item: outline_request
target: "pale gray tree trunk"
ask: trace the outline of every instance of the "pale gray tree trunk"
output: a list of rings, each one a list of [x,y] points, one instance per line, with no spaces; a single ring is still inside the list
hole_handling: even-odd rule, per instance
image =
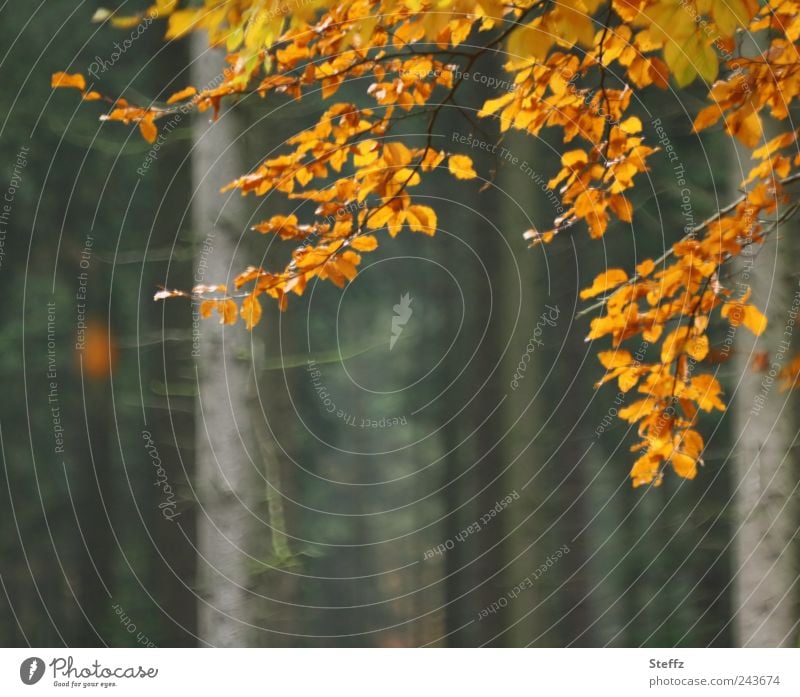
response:
[[[215,646],[252,646],[256,640],[255,629],[256,605],[253,594],[248,592],[254,568],[252,557],[269,532],[256,518],[264,505],[264,478],[259,469],[259,449],[253,433],[252,378],[249,362],[241,359],[250,353],[250,337],[241,322],[235,326],[221,326],[215,317],[200,322],[199,355],[195,356],[199,392],[196,417],[196,464],[198,572],[198,632],[201,640]],[[197,116],[193,128],[192,173],[193,192],[192,217],[196,246],[195,283],[228,283],[239,267],[233,260],[236,242],[247,220],[240,196],[222,196],[219,189],[245,171],[238,138],[241,132],[237,113],[224,110],[213,124],[211,110]],[[192,64],[191,82],[198,87],[215,83],[224,65],[221,52],[209,50],[205,35],[193,35],[191,41]]]
[[[780,391],[776,375],[800,347],[800,341],[795,340],[791,346],[785,345],[800,328],[786,325],[798,287],[794,261],[798,244],[791,242],[790,222],[773,231],[765,245],[750,245],[743,256],[736,280],[727,283],[739,298],[748,283],[753,289],[752,301],[765,312],[770,323],[766,331],[758,340],[743,326],[735,331],[733,364],[738,385],[733,405],[735,486],[735,516],[733,527],[735,536],[733,612],[736,641],[738,646],[773,647],[792,645],[796,640],[796,592],[797,570],[792,542],[797,527],[795,460],[792,446],[796,431],[795,413],[788,394]],[[753,369],[754,356],[763,350],[769,353],[769,366],[764,370]]]

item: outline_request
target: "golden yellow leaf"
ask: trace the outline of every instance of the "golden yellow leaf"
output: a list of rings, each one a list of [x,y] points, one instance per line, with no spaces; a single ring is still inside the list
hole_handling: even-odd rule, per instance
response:
[[[422,232],[429,235],[434,235],[437,229],[437,217],[433,209],[429,207],[420,205],[411,205],[406,211],[406,221],[412,231],[418,232]]]
[[[746,25],[758,8],[758,4],[754,2],[748,4],[747,0],[718,0],[711,4],[714,20],[721,34],[726,37],[732,37],[738,27]]]
[[[375,250],[378,246],[377,239],[372,235],[359,235],[350,242],[350,247],[362,252],[367,252]]]
[[[387,165],[399,167],[409,164],[412,159],[412,153],[405,145],[399,142],[387,142],[383,148],[383,157]]]
[[[464,180],[476,178],[478,174],[475,172],[471,158],[465,155],[451,155],[448,162],[449,170],[456,178]]]
[[[679,87],[684,87],[691,83],[698,74],[709,83],[713,82],[718,73],[719,63],[717,55],[709,39],[699,29],[685,40],[675,37],[670,38],[664,46],[664,58],[674,77]]]
[[[205,10],[191,10],[187,9],[174,12],[170,15],[168,22],[168,27],[165,36],[166,39],[180,38],[194,29],[198,17],[205,13]]]
[[[493,114],[501,108],[514,100],[515,96],[513,92],[509,92],[497,98],[488,100],[484,104],[478,115],[480,117],[485,117]]]
[[[179,0],[156,0],[156,8],[158,12],[159,16],[168,14],[172,12],[177,6]]]

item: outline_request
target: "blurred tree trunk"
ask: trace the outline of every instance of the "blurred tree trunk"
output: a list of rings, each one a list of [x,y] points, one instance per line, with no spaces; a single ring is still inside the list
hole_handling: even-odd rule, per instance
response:
[[[268,537],[268,530],[259,524],[257,513],[264,505],[264,479],[258,468],[259,450],[254,439],[251,402],[252,377],[243,355],[248,355],[250,338],[241,325],[230,327],[211,320],[200,322],[200,343],[196,366],[199,388],[196,418],[196,489],[198,497],[197,527],[199,604],[198,609],[198,632],[201,640],[215,646],[253,646],[256,639],[252,625],[257,615],[254,596],[249,590],[252,582],[254,547],[260,538]],[[210,112],[198,116],[193,132],[192,173],[193,184],[192,219],[196,244],[195,283],[229,282],[229,275],[235,267],[236,236],[245,222],[241,197],[225,199],[218,190],[245,170],[238,138],[242,131],[238,114],[229,109],[212,124]],[[209,50],[204,36],[191,36],[192,84],[202,86],[212,82],[223,68],[222,54]]]
[[[451,250],[449,257],[442,256],[442,263],[461,270],[459,281],[464,294],[465,313],[463,334],[478,346],[460,345],[442,374],[448,389],[448,398],[441,402],[443,423],[461,410],[442,430],[446,456],[444,497],[447,514],[444,525],[444,540],[455,545],[444,554],[447,602],[445,617],[448,646],[473,647],[488,643],[501,642],[506,613],[493,612],[478,618],[481,612],[498,601],[508,590],[503,569],[505,552],[503,542],[508,516],[501,506],[496,517],[489,515],[510,492],[503,471],[507,465],[504,454],[502,408],[506,378],[499,366],[508,332],[505,312],[496,310],[502,300],[497,281],[507,270],[508,251],[502,249],[498,231],[492,228],[492,221],[464,206],[455,206],[440,218],[467,244],[466,248]],[[476,210],[494,210],[500,203],[496,192],[489,190],[480,194]],[[455,312],[446,321],[458,322]],[[482,266],[475,264],[476,255]]]
[[[519,383],[510,381],[517,373],[528,344],[538,311],[547,292],[542,250],[530,250],[521,233],[551,214],[536,195],[533,182],[511,163],[502,160],[496,163],[498,185],[507,198],[503,206],[502,231],[515,261],[500,277],[502,302],[497,310],[504,315],[504,335],[512,340],[504,356],[501,377],[508,394],[503,406],[505,422],[511,429],[504,441],[506,464],[510,465],[507,486],[521,498],[508,510],[508,529],[513,532],[508,536],[506,557],[509,567],[506,575],[507,583],[512,589],[528,578],[548,555],[548,544],[540,535],[550,522],[544,509],[548,493],[542,485],[542,464],[548,459],[548,449],[542,445],[541,426],[547,418],[547,407],[543,408],[543,394],[535,396],[545,377],[548,368],[540,354],[534,352],[527,365],[525,379]],[[546,595],[537,584],[519,595],[507,608],[505,644],[516,647],[529,645],[546,624],[542,619],[543,600]],[[526,134],[510,133],[504,141],[508,150],[521,160],[532,163],[547,155],[537,140]]]
[[[798,289],[794,264],[789,261],[799,250],[781,225],[763,245],[752,245],[746,251],[735,283],[729,282],[736,298],[740,298],[748,284],[752,289],[751,300],[765,312],[770,324],[758,340],[742,326],[737,329],[734,341],[735,375],[739,381],[733,405],[735,482],[735,542],[733,607],[736,642],[738,646],[773,647],[792,645],[796,626],[795,586],[798,572],[791,545],[797,525],[793,446],[796,418],[789,395],[780,391],[775,374],[787,364],[798,345],[789,347],[793,332],[788,323]],[[752,369],[754,355],[761,350],[769,354],[769,365],[764,372]]]
[[[546,247],[529,248],[521,233],[528,228],[546,226],[559,214],[546,187],[549,150],[526,134],[505,138],[506,147],[518,160],[506,159],[500,166],[499,184],[509,198],[503,228],[520,269],[508,268],[501,276],[506,284],[507,327],[510,332],[518,302],[522,309],[506,359],[507,422],[517,424],[505,441],[508,461],[514,463],[510,478],[522,501],[513,510],[513,551],[507,556],[515,561],[508,576],[515,584],[525,579],[563,545],[570,550],[557,565],[511,603],[510,617],[512,645],[594,645],[598,628],[590,582],[593,570],[586,563],[592,549],[596,548],[595,531],[587,525],[597,507],[588,484],[595,469],[587,433],[592,432],[584,408],[591,391],[593,362],[584,360],[586,326],[573,321],[581,280],[574,238],[562,236]],[[509,387],[508,378],[517,374],[522,377]]]

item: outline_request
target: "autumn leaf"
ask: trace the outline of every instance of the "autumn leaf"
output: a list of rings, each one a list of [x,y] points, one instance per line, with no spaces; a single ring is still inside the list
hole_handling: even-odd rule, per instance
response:
[[[167,100],[167,104],[171,104],[170,105],[183,100],[196,94],[197,92],[196,87],[190,86],[172,94]]]
[[[720,397],[722,389],[717,380],[712,375],[706,374],[701,374],[691,378],[691,392],[700,409],[708,412],[714,410],[724,411],[725,406]]]
[[[715,23],[723,36],[732,37],[738,27],[745,26],[747,22],[751,19],[758,9],[758,3],[746,0],[725,0],[720,2],[714,2],[711,7]]]
[[[684,453],[675,450],[671,456],[670,461],[675,471],[680,477],[688,479],[694,479],[697,473],[697,461],[692,457]]]
[[[232,325],[236,323],[238,309],[233,299],[227,299],[222,301],[217,302],[217,310],[220,317],[220,323],[225,324]]]
[[[585,289],[580,292],[580,298],[584,300],[594,297],[614,288],[627,281],[629,276],[621,269],[610,269],[596,276],[591,287]]]
[[[142,118],[139,122],[139,128],[142,135],[148,143],[154,143],[157,138],[158,132],[152,116]]]
[[[437,219],[435,211],[428,206],[412,205],[406,210],[406,220],[411,230],[417,232],[422,232],[429,235],[433,235],[437,229]]]
[[[350,242],[350,246],[357,251],[366,252],[373,251],[378,248],[378,243],[376,237],[372,235],[360,235]]]
[[[168,23],[168,28],[164,38],[170,39],[179,38],[198,28],[199,23],[198,20],[202,16],[203,10],[186,9],[174,12],[170,15]]]
[[[660,465],[661,459],[656,455],[650,452],[646,452],[635,461],[630,473],[633,487],[638,487],[643,485],[652,484],[659,487],[662,482],[662,477]]]
[[[747,305],[744,309],[744,313],[742,323],[746,327],[756,336],[760,336],[765,330],[767,326],[767,319],[764,314],[753,305]]]
[[[241,306],[240,313],[247,329],[252,330],[260,321],[262,314],[262,309],[259,299],[254,295],[248,295],[243,300]]]
[[[689,38],[683,41],[676,39],[669,40],[664,49],[664,57],[679,87],[684,87],[691,83],[699,75],[708,83],[712,83],[718,73],[719,63],[717,55],[709,40],[704,36],[692,33]]]
[[[566,168],[571,169],[578,168],[588,163],[588,154],[583,150],[573,150],[563,154],[561,158],[562,165]]]
[[[490,116],[495,113],[501,108],[514,100],[514,93],[509,92],[497,98],[488,100],[484,104],[478,115],[482,117]]]
[[[448,161],[448,165],[450,173],[457,178],[463,180],[477,178],[477,173],[475,172],[471,158],[465,155],[451,155]]]
[[[657,404],[657,401],[651,398],[647,398],[633,403],[630,405],[619,410],[619,417],[624,420],[630,423],[634,423],[642,418],[646,415],[651,413]]]
[[[633,363],[633,357],[628,350],[616,350],[614,351],[606,351],[598,353],[598,357],[603,366],[607,369],[611,370],[615,368],[626,367]]]
[[[57,72],[52,75],[51,82],[51,88],[65,88],[69,87],[76,88],[82,91],[86,90],[86,82],[84,76],[80,74],[69,74],[65,72]]]
[[[734,302],[724,304],[721,313],[722,317],[727,318],[732,326],[737,327],[742,324],[749,329],[755,336],[760,336],[766,328],[767,324],[767,319],[756,307],[750,304],[745,304],[741,302]]]
[[[217,302],[213,300],[205,300],[200,303],[199,312],[200,316],[204,319],[208,319],[217,305]]]
[[[655,263],[650,259],[646,259],[636,266],[636,271],[638,276],[642,277],[646,277],[650,275],[655,268]]]

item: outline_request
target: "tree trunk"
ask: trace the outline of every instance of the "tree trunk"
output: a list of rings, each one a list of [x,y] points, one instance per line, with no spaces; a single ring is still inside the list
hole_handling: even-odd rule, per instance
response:
[[[786,230],[781,228],[771,233],[765,245],[752,245],[745,251],[734,291],[735,298],[741,297],[748,283],[753,292],[750,300],[763,310],[769,319],[768,328],[758,340],[743,327],[736,329],[734,343],[735,375],[739,381],[734,402],[735,522],[734,603],[733,607],[736,642],[738,646],[773,647],[792,645],[797,630],[795,601],[797,570],[793,556],[792,539],[796,532],[796,488],[793,475],[793,435],[795,420],[788,393],[780,392],[776,373],[787,364],[798,345],[789,346],[793,333],[789,315],[800,300],[796,278],[791,278],[791,252],[797,250]],[[769,352],[769,366],[763,372],[752,369],[754,356],[761,351]]]
[[[241,358],[249,353],[249,336],[241,324],[226,327],[211,319],[199,322],[199,342],[194,351],[199,394],[196,409],[196,467],[198,570],[198,631],[201,641],[216,646],[254,646],[255,640],[256,597],[250,591],[256,543],[269,533],[259,522],[257,512],[264,507],[264,479],[258,464],[261,458],[254,438],[251,407],[252,379],[248,363]],[[218,193],[221,187],[245,171],[238,139],[241,133],[238,115],[230,109],[212,123],[210,111],[198,116],[193,131],[192,172],[193,184],[192,219],[196,244],[195,283],[230,283],[229,275],[238,268],[233,261],[237,237],[245,222],[244,210],[239,195],[227,199]],[[204,36],[191,35],[191,83],[200,87],[213,82],[224,66],[221,53],[209,49]]]

